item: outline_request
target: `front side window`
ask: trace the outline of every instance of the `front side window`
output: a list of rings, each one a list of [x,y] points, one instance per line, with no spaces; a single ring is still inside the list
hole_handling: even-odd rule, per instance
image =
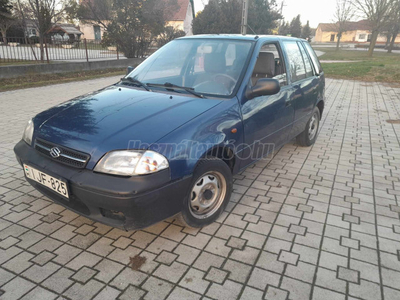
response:
[[[283,43],[285,47],[287,55],[289,60],[290,72],[292,82],[295,82],[303,79],[306,78],[306,71],[301,52],[296,41],[284,41]]]
[[[130,76],[146,84],[161,84],[169,83],[194,89],[198,93],[215,96],[228,96],[232,95],[238,85],[242,74],[254,43],[253,41],[245,41],[222,39],[181,39],[170,42],[155,53],[146,60],[129,75]]]
[[[285,68],[283,60],[276,44],[266,44],[262,46],[259,52],[255,67],[254,67],[251,80],[253,86],[257,83],[258,79],[263,78],[270,78],[277,79],[280,83],[281,87],[287,84],[287,77]]]

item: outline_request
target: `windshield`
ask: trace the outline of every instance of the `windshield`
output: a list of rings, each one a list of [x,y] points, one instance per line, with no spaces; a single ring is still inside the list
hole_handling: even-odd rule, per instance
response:
[[[253,44],[253,41],[246,41],[219,39],[182,39],[170,42],[152,55],[133,71],[128,76],[147,84],[174,85],[182,87],[192,88],[198,93],[219,96],[227,96],[232,95],[238,83]]]

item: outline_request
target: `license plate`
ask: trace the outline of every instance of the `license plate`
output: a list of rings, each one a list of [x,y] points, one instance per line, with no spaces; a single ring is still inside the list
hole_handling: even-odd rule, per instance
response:
[[[26,165],[24,165],[24,170],[26,177],[35,181],[61,195],[66,198],[70,198],[69,197],[67,186],[67,183],[64,181],[56,178],[38,170],[30,166]]]

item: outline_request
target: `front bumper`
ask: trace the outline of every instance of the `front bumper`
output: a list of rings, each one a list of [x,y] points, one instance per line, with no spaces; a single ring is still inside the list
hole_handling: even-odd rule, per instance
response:
[[[49,189],[27,178],[28,182],[43,194],[57,203],[66,207],[90,219],[112,226],[128,230],[144,228],[170,217],[181,211],[184,199],[190,186],[191,176],[171,182],[168,169],[151,175],[127,177],[121,177],[96,173],[91,170],[73,168],[54,161],[42,155],[21,140],[15,147],[14,151],[20,164],[26,164],[51,175],[68,181],[70,196],[69,201]]]

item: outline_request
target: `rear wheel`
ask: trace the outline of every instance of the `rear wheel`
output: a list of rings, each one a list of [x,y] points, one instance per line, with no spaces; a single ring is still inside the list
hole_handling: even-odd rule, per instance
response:
[[[225,162],[217,158],[208,158],[201,161],[196,168],[193,174],[193,177],[189,192],[184,202],[183,208],[178,218],[184,225],[191,227],[202,227],[215,221],[221,214],[229,201],[232,191],[232,174],[230,169]]]
[[[318,129],[319,129],[320,118],[320,114],[319,110],[316,106],[314,109],[311,117],[307,123],[304,131],[296,137],[296,139],[297,143],[301,146],[306,147],[310,146],[314,144],[317,138]]]

